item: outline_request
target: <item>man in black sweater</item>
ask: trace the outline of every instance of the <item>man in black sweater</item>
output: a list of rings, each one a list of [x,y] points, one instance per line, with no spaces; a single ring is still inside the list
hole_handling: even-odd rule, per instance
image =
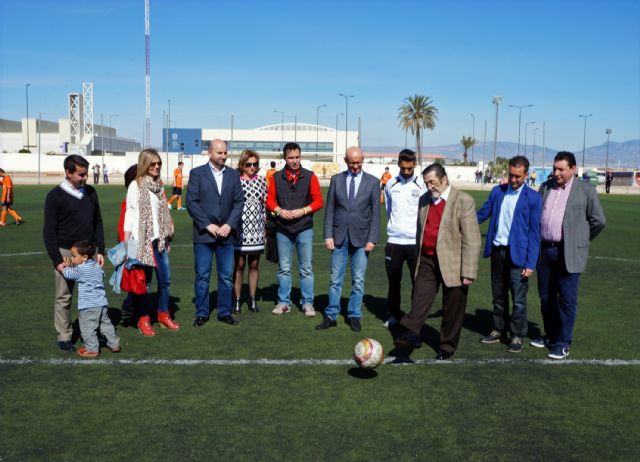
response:
[[[55,279],[54,325],[58,335],[58,347],[63,351],[72,353],[75,349],[72,342],[71,308],[74,283],[63,278],[62,271],[65,266],[65,258],[70,256],[70,249],[73,243],[82,240],[87,240],[97,245],[96,261],[103,267],[105,248],[103,226],[97,194],[94,188],[86,184],[89,164],[84,158],[78,155],[69,155],[64,159],[65,180],[48,193],[45,200],[43,238],[47,252],[53,263]]]

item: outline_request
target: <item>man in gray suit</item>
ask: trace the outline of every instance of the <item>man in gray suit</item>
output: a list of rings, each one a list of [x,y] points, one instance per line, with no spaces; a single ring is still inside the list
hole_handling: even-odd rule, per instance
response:
[[[547,337],[533,340],[530,345],[540,348],[548,347],[551,351],[547,356],[552,359],[565,359],[569,354],[577,311],[577,299],[580,273],[586,270],[590,242],[605,228],[606,220],[595,189],[589,182],[577,180],[575,176],[576,162],[574,154],[562,151],[555,156],[553,167],[553,178],[542,184],[539,191],[542,196],[543,206],[541,222],[541,252],[538,264],[538,288],[544,325]]]
[[[348,170],[332,177],[327,198],[323,235],[327,249],[332,251],[330,275],[329,300],[322,323],[316,326],[316,330],[322,330],[337,326],[336,319],[340,311],[340,301],[344,276],[348,257],[351,261],[352,286],[348,307],[348,322],[354,333],[361,330],[361,306],[364,290],[364,284],[369,252],[373,250],[378,240],[380,219],[379,182],[377,178],[362,171],[364,156],[361,148],[351,147],[346,151],[345,160]]]

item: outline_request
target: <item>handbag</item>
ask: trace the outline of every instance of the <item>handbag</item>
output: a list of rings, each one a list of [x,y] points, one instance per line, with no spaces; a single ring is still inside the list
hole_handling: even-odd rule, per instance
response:
[[[143,295],[147,293],[146,274],[142,266],[135,266],[129,269],[125,266],[123,270],[121,286],[122,290],[138,295]]]

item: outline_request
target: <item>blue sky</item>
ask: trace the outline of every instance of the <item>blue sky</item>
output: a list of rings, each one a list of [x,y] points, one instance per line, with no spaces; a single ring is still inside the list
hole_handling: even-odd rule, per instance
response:
[[[582,150],[583,122],[577,115],[592,113],[587,126],[587,147],[606,141],[605,128],[613,128],[612,141],[640,140],[640,2],[619,0],[519,1],[243,1],[151,0],[152,143],[161,144],[162,113],[171,98],[171,117],[179,127],[227,127],[232,113],[237,128],[251,128],[281,121],[275,110],[285,111],[285,120],[315,123],[317,105],[328,104],[320,110],[320,123],[334,128],[337,113],[344,112],[345,104],[339,93],[355,95],[349,104],[349,128],[356,128],[358,115],[362,118],[363,146],[404,145],[404,134],[397,124],[397,110],[405,97],[416,93],[430,96],[440,111],[435,130],[426,134],[426,146],[453,144],[472,132],[472,112],[475,116],[475,137],[482,141],[484,123],[487,119],[487,139],[493,139],[495,109],[491,102],[493,95],[503,96],[499,117],[499,141],[518,141],[518,111],[506,106],[535,104],[523,112],[522,143],[524,139],[524,123],[530,120],[528,143],[532,143],[532,130],[546,122],[546,146],[559,149]],[[25,117],[25,84],[29,82],[29,111],[51,121],[66,116],[66,93],[82,90],[82,81],[93,81],[95,121],[99,123],[100,115],[119,114],[112,120],[120,135],[141,140],[145,114],[144,85],[144,1],[140,0],[82,1],[3,0],[0,4],[0,117],[15,120]],[[541,146],[541,128],[535,137]]]

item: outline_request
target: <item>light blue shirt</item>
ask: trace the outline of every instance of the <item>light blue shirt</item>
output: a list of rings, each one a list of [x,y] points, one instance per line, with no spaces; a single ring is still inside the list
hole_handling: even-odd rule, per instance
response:
[[[360,183],[363,176],[363,172],[361,169],[357,175],[353,175],[353,173],[349,170],[347,170],[347,177],[346,186],[347,196],[348,198],[350,183],[352,178],[355,178],[355,184],[354,199],[357,194]]]
[[[104,277],[104,273],[102,269],[95,260],[91,259],[75,267],[65,267],[63,271],[63,275],[66,280],[78,281],[78,310],[101,307],[106,307],[108,304],[103,281]]]
[[[216,183],[218,189],[218,193],[221,195],[222,192],[223,174],[226,168],[226,166],[222,168],[222,169],[218,171],[213,165],[210,161],[209,165],[213,174],[215,183]]]
[[[510,185],[509,185],[502,203],[501,206],[498,222],[498,227],[495,236],[492,243],[497,246],[507,246],[509,243],[509,236],[515,209],[520,194],[525,186],[524,183],[521,187],[514,191]]]

